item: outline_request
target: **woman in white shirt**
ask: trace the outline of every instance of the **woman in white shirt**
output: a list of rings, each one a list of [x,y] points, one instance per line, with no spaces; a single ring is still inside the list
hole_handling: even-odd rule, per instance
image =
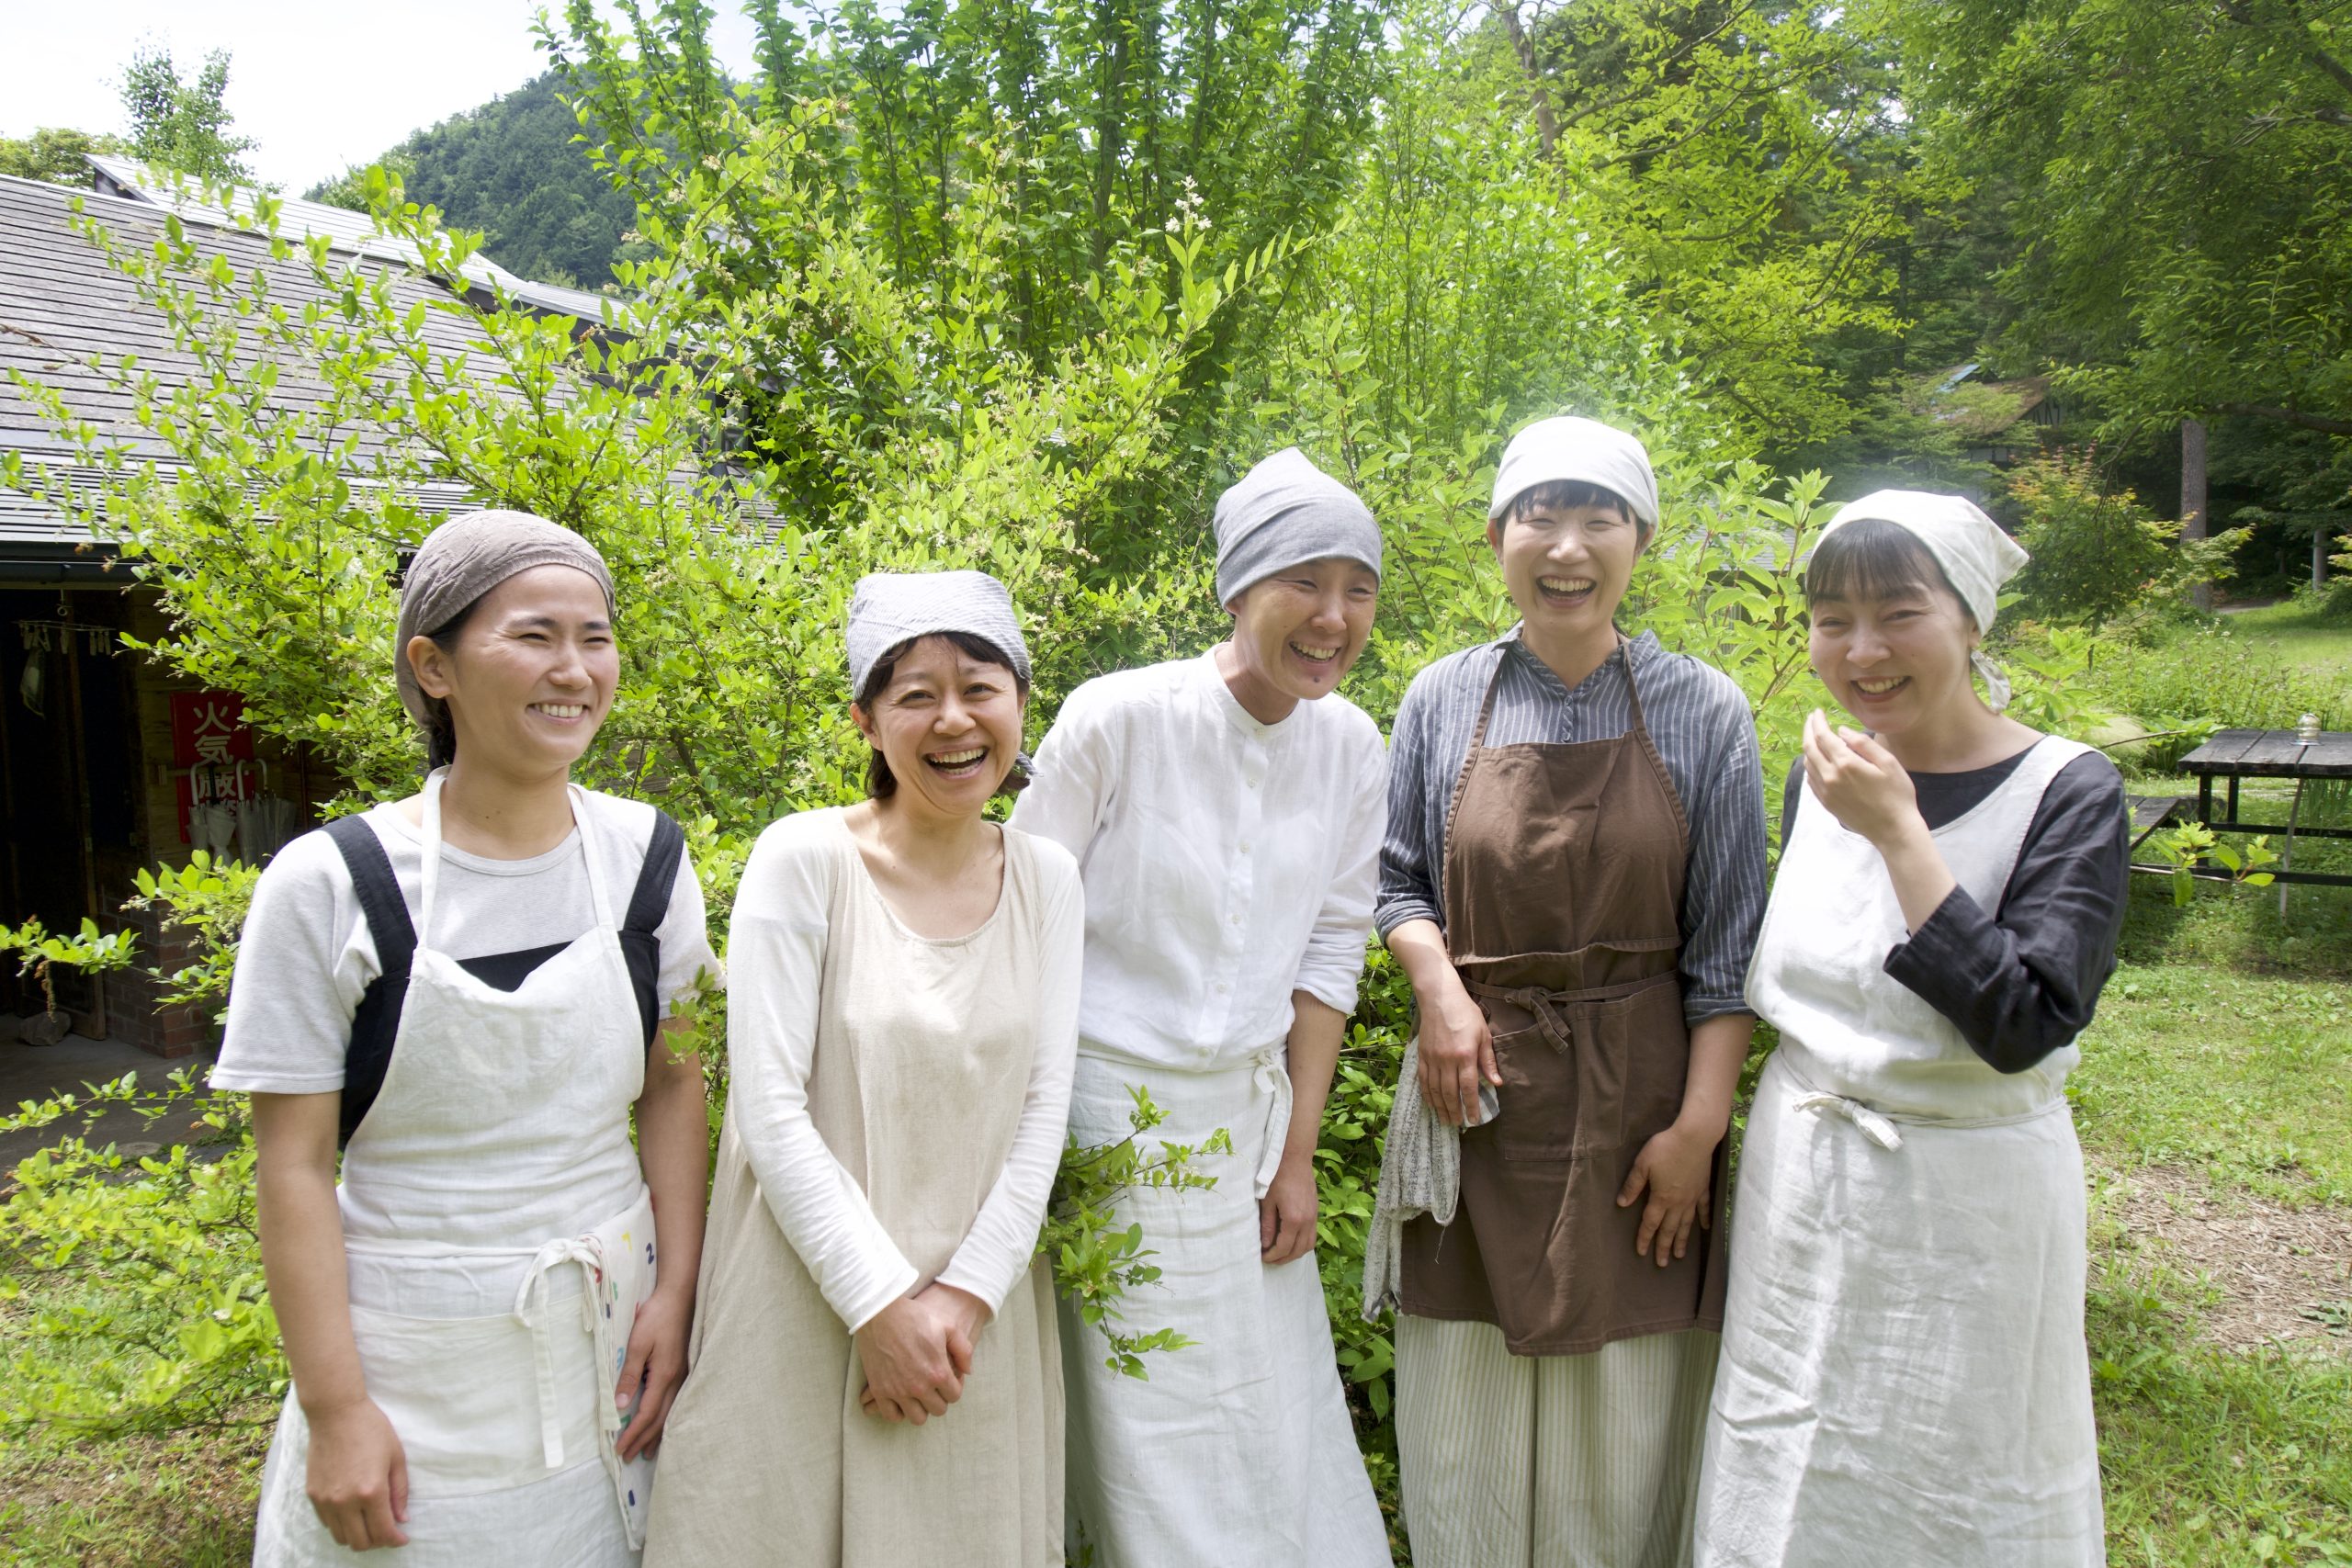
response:
[[[1070,1086],[1083,916],[1078,869],[1058,845],[987,822],[982,811],[1016,774],[1030,665],[1008,594],[985,573],[870,575],[858,585],[847,626],[854,718],[872,750],[867,802],[787,816],[763,833],[743,875],[731,925],[730,1080],[690,1376],[673,1416],[648,1562],[696,1567],[894,1568],[911,1562],[990,1568],[1057,1568],[1062,1560],[1062,1388],[1049,1272],[1035,1247],[1063,1137]]]
[[[1213,1190],[1131,1193],[1120,1217],[1140,1223],[1162,1273],[1149,1317],[1194,1341],[1154,1359],[1148,1382],[1112,1371],[1074,1317],[1063,1326],[1070,1404],[1071,1557],[1106,1568],[1351,1568],[1391,1562],[1383,1523],[1347,1416],[1316,1258],[1315,1151],[1324,1103],[1364,957],[1385,814],[1385,753],[1375,725],[1334,689],[1368,638],[1379,585],[1380,534],[1361,501],[1292,448],[1267,458],[1219,500],[1217,593],[1236,622],[1232,637],[1202,656],[1090,681],[1067,698],[1012,822],[1069,848],[1084,869],[1087,920],[1071,1133],[1090,1146],[1127,1137],[1130,1086],[1145,1087],[1169,1117],[1154,1136],[1196,1145],[1227,1129],[1234,1149]]]
[[[707,1126],[699,1063],[656,1038],[662,1021],[716,964],[704,935],[702,897],[675,826],[648,806],[572,787],[568,775],[611,708],[617,674],[611,580],[594,548],[566,528],[517,513],[453,518],[426,538],[406,575],[397,639],[399,688],[437,764],[421,794],[296,839],[264,872],[243,934],[216,1086],[253,1093],[263,1257],[293,1377],[263,1481],[254,1562],[270,1567],[345,1562],[353,1551],[390,1546],[399,1563],[443,1568],[525,1562],[619,1568],[637,1563],[655,1443],[684,1363],[701,1227]]]

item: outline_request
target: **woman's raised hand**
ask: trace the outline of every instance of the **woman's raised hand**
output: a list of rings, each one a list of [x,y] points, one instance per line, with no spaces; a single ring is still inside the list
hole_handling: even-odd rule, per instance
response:
[[[405,1545],[409,1540],[399,1526],[407,1517],[408,1484],[404,1450],[392,1425],[374,1401],[362,1397],[353,1403],[318,1411],[305,1411],[311,1434],[305,1475],[307,1496],[334,1541],[354,1551]]]
[[[963,1381],[972,1371],[974,1342],[990,1314],[986,1303],[967,1292],[937,1282],[891,1303],[856,1333],[855,1339],[867,1382],[860,1406],[872,1416],[920,1425],[959,1400]]]
[[[1924,826],[1917,807],[1915,786],[1900,762],[1878,741],[1861,731],[1843,727],[1833,729],[1822,710],[1815,709],[1804,723],[1804,762],[1813,795],[1848,829],[1885,851],[1890,843]]]
[[[1438,968],[1426,992],[1417,988],[1419,1021],[1416,1052],[1418,1074],[1423,1097],[1441,1121],[1458,1126],[1476,1125],[1479,1120],[1479,1087],[1481,1076],[1498,1088],[1502,1082],[1494,1054],[1490,1031],[1482,1009],[1469,995],[1451,964]]]

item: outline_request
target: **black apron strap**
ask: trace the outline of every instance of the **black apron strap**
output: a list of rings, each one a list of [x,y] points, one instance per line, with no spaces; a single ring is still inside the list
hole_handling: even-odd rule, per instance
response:
[[[346,1145],[380,1090],[390,1061],[413,961],[417,939],[403,898],[382,843],[362,817],[355,814],[329,823],[324,829],[345,862],[378,954],[379,973],[363,992],[356,1010],[346,1051],[339,1117],[339,1144]]]
[[[684,830],[674,819],[658,809],[644,860],[618,938],[629,973],[649,1051],[662,1023],[657,988],[661,955],[658,931],[667,913],[684,844]]]

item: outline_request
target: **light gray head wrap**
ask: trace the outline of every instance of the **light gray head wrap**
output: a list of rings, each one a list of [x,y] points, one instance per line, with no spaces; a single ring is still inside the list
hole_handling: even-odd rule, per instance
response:
[[[1524,491],[1548,482],[1575,481],[1598,486],[1618,496],[1629,505],[1645,536],[1656,528],[1661,516],[1657,481],[1644,445],[1633,435],[1589,418],[1560,416],[1538,421],[1520,432],[1509,444],[1498,469],[1489,513],[1490,523],[1502,521],[1510,503]]]
[[[1371,512],[1354,492],[1319,469],[1295,446],[1285,448],[1259,463],[1221,496],[1215,510],[1214,526],[1217,547],[1216,590],[1220,604],[1228,606],[1250,587],[1282,570],[1313,560],[1335,558],[1358,561],[1378,575],[1381,569],[1381,536]]]
[[[860,696],[876,664],[893,648],[921,637],[950,632],[973,636],[997,650],[1024,684],[1031,677],[1031,660],[1008,590],[991,575],[976,570],[912,573],[876,573],[864,576],[856,585],[848,615],[845,637],[853,698]]]
[[[1923,543],[1974,619],[1979,634],[1989,634],[1998,610],[1998,589],[2027,564],[2030,556],[1977,505],[1962,496],[1904,490],[1882,490],[1843,506],[1821,531],[1821,540],[1848,524],[1867,520],[1883,521],[1903,528]],[[1979,649],[1972,653],[1972,665],[1986,683],[1988,705],[1996,713],[2007,705],[2012,691],[2005,672]]]
[[[416,724],[431,733],[441,700],[427,697],[418,684],[406,651],[412,638],[438,631],[473,603],[509,579],[534,567],[554,564],[572,567],[593,577],[602,591],[609,615],[614,608],[614,587],[608,570],[595,547],[571,530],[526,513],[498,510],[462,514],[445,521],[428,535],[413,557],[403,580],[395,640],[398,689],[403,705]]]

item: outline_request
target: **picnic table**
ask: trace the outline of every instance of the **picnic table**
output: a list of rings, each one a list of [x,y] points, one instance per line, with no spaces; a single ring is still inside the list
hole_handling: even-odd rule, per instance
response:
[[[2301,740],[2293,729],[2222,729],[2180,760],[2178,769],[2199,781],[2194,820],[2217,833],[2285,834],[2284,849],[2272,875],[2278,884],[2352,886],[2352,874],[2291,871],[2291,849],[2297,837],[2352,838],[2352,829],[2300,825],[2299,817],[2305,786],[2312,780],[2352,779],[2352,732],[2322,731],[2311,741]],[[2285,824],[2249,822],[2241,818],[2240,784],[2246,778],[2292,779],[2297,786]],[[2215,780],[2223,782],[2224,815],[2215,815]]]

